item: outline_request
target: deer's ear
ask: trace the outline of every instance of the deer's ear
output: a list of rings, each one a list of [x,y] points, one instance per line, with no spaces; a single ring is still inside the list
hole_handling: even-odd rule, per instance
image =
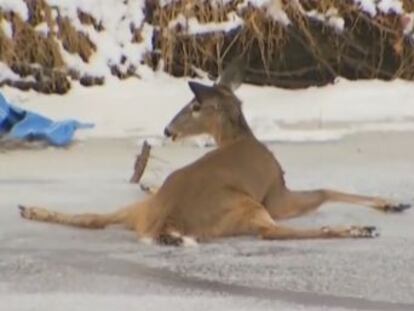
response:
[[[246,65],[246,60],[241,56],[232,61],[225,69],[221,74],[218,83],[218,85],[224,86],[233,91],[234,91],[242,84],[245,73]]]
[[[216,91],[214,87],[208,86],[195,82],[190,81],[189,83],[188,83],[191,90],[194,94],[196,98],[199,103],[202,103],[216,94]]]

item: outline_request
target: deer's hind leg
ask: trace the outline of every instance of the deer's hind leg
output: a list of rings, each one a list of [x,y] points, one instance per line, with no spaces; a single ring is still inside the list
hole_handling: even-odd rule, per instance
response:
[[[337,191],[329,189],[323,189],[319,191],[324,192],[325,202],[340,202],[353,204],[360,205],[376,209],[376,210],[384,212],[396,213],[401,212],[407,209],[411,208],[411,204],[395,202],[381,197],[376,197],[361,195],[359,195]]]
[[[77,227],[92,229],[102,229],[109,225],[121,223],[125,217],[125,210],[120,210],[114,213],[102,214],[92,213],[72,214],[55,211],[40,207],[28,207],[20,205],[18,206],[21,217],[26,219],[43,222],[53,223]]]
[[[263,205],[246,196],[239,199],[234,202],[234,207],[223,217],[219,223],[222,228],[233,230],[233,235],[239,235],[248,233],[253,234],[258,234],[262,239],[271,240],[306,239],[320,239],[343,238],[370,238],[378,236],[378,234],[375,227],[371,226],[330,227],[324,227],[313,229],[302,229],[283,226],[275,222]]]
[[[330,202],[339,202],[360,205],[372,208],[384,212],[401,212],[411,207],[411,205],[394,203],[389,200],[383,198],[358,195],[335,191],[327,189],[323,189],[304,191],[291,191],[286,189],[286,190],[280,193],[274,193],[270,192],[266,198],[264,204],[274,219],[283,219],[295,217],[309,213],[319,208],[322,204]]]

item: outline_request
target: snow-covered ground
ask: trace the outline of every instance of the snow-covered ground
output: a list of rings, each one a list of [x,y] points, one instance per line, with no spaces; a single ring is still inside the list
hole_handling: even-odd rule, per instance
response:
[[[338,80],[337,84],[324,87],[293,91],[269,87],[242,85],[236,93],[243,102],[245,114],[257,137],[265,142],[282,141],[318,141],[335,140],[352,133],[370,131],[414,131],[414,83],[403,81],[384,82],[375,80],[354,82],[345,80]],[[193,97],[185,79],[174,79],[161,72],[153,73],[148,70],[143,80],[131,79],[124,81],[109,79],[105,87],[85,88],[77,85],[66,96],[54,95],[40,95],[34,91],[24,92],[8,87],[1,90],[9,101],[57,119],[77,118],[83,121],[96,123],[95,129],[79,132],[79,137],[129,137],[152,138],[151,142],[159,144],[165,125]],[[211,81],[204,82],[212,85]]]
[[[66,149],[23,150],[0,153],[0,311],[43,310],[195,310],[414,310],[414,250],[413,209],[401,215],[385,215],[363,207],[340,204],[331,204],[308,216],[289,221],[292,226],[313,226],[343,224],[376,225],[383,233],[378,239],[354,240],[265,242],[252,238],[223,239],[194,248],[177,248],[150,246],[139,243],[133,233],[115,227],[99,231],[83,230],[27,221],[20,218],[16,207],[18,203],[46,205],[63,211],[108,211],[146,196],[136,186],[128,183],[135,156],[139,149],[134,138],[91,138]],[[411,132],[357,134],[336,142],[274,143],[268,145],[284,166],[289,186],[296,189],[327,187],[381,196],[414,203],[414,148]],[[145,182],[159,184],[171,170],[197,158],[207,150],[191,146],[168,145],[155,147],[144,177]]]

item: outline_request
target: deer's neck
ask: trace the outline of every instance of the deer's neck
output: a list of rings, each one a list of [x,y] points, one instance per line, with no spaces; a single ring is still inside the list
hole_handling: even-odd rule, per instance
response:
[[[237,120],[233,120],[227,121],[222,123],[219,128],[216,132],[214,136],[216,143],[220,148],[235,141],[236,140],[249,137],[254,138],[254,136],[243,115],[241,114]]]

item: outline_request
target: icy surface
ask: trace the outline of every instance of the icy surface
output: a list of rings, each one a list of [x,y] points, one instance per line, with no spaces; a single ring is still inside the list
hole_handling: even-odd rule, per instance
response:
[[[116,227],[97,231],[82,230],[26,221],[19,217],[16,207],[18,203],[45,205],[62,211],[73,212],[108,211],[146,196],[136,186],[128,183],[135,155],[139,149],[134,139],[93,139],[78,144],[65,151],[53,149],[0,152],[0,310],[89,310],[97,308],[104,310],[195,310],[387,310],[414,310],[414,250],[413,209],[401,215],[385,215],[363,207],[340,204],[327,205],[314,214],[286,222],[291,225],[307,227],[358,224],[378,226],[382,235],[379,239],[355,240],[263,242],[251,237],[218,240],[195,248],[179,248],[150,246],[139,243],[135,235]],[[294,189],[326,187],[373,195],[380,195],[405,202],[414,202],[414,162],[414,151],[411,133],[373,133],[349,137],[336,143],[278,144],[269,145],[280,161],[285,171],[288,185]],[[186,146],[169,145],[155,148],[143,181],[158,185],[171,170],[197,158],[207,150]]]

